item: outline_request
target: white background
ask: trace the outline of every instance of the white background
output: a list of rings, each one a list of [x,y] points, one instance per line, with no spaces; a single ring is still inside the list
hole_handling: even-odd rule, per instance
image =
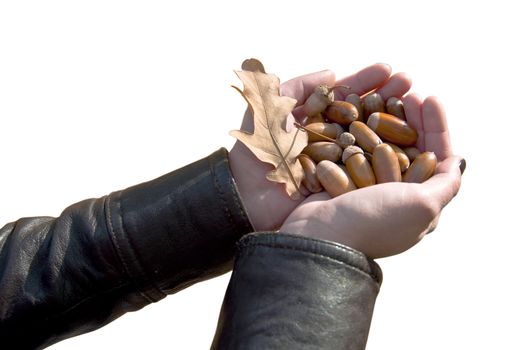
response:
[[[414,78],[413,90],[424,96],[438,95],[446,108],[455,152],[467,158],[467,168],[459,195],[444,211],[438,228],[420,244],[404,254],[378,261],[384,270],[384,282],[378,298],[367,349],[516,349],[515,328],[514,248],[514,158],[516,57],[514,53],[515,21],[507,2],[397,1],[126,1],[1,1],[0,10],[0,226],[23,216],[58,215],[65,206],[85,198],[97,197],[158,176],[203,157],[221,146],[229,148],[234,144],[227,131],[238,128],[246,103],[229,85],[241,85],[233,72],[246,57],[257,57],[283,81],[304,73],[332,68],[339,77],[376,62],[390,63],[394,71],[406,71]],[[206,349],[210,345],[229,274],[193,287],[135,313],[128,314],[100,330],[59,343],[51,349]]]

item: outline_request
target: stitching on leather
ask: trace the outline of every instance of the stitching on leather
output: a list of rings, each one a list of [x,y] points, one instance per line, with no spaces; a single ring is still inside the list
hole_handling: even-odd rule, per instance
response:
[[[219,182],[217,171],[215,169],[216,165],[214,163],[212,156],[209,158],[210,164],[210,170],[213,175],[215,188],[220,199],[224,204],[223,208],[225,215],[232,225],[234,227],[236,227],[236,223],[234,221],[233,217],[232,217],[228,207],[227,201],[225,200],[221,186]]]
[[[125,236],[128,242],[128,246],[130,253],[134,258],[134,262],[137,266],[138,271],[135,273],[139,274],[139,271],[146,272],[143,266],[138,258],[138,255],[134,249],[130,237],[127,233],[127,230],[125,226],[124,217],[124,212],[123,207],[120,203],[119,210],[120,208],[121,223],[122,229]],[[139,294],[140,294],[150,302],[155,302],[156,300],[149,295],[143,290],[139,287]],[[151,282],[150,280],[150,283],[154,289],[155,289],[160,293],[164,293]],[[136,284],[139,285],[139,283]]]
[[[128,276],[131,276],[130,272],[124,258],[122,256],[121,252],[121,248],[119,244],[117,234],[114,228],[110,207],[111,200],[111,196],[108,196],[105,201],[104,206],[105,210],[105,214],[107,218],[106,223],[107,221],[108,231],[110,232],[114,239],[111,240],[113,241],[116,251],[117,251],[117,255],[123,266]]]
[[[331,241],[325,240],[324,245],[331,246],[340,250],[344,250],[349,253],[355,256],[361,257],[362,255],[353,249],[348,247]],[[298,240],[301,240],[313,242],[319,245],[321,240],[314,238],[293,234],[286,233],[278,233],[283,236],[294,237]],[[249,235],[248,237],[255,236],[251,238],[245,238],[240,244],[244,245],[263,244],[265,243],[255,243],[256,235]],[[277,231],[264,232],[258,234],[263,234],[276,236],[278,235]]]
[[[110,209],[109,211],[110,196],[107,196],[103,202],[104,214],[106,217],[106,228],[112,243],[115,247],[116,255],[119,261],[122,265],[125,271],[126,275],[130,276],[129,272],[125,263],[120,254],[120,249],[113,226]]]
[[[231,191],[232,200],[238,209],[238,212],[240,216],[240,219],[246,222],[250,222],[246,211],[244,207],[241,199],[238,193],[237,192],[236,184],[232,176],[233,175],[229,175],[227,180]],[[229,161],[226,157],[225,162],[227,163],[226,165],[229,169]]]
[[[239,214],[241,219],[245,221],[250,221],[247,217],[247,213],[245,212],[244,208],[241,204],[241,200],[239,196],[236,191],[235,184],[231,181],[231,177],[228,181],[230,185],[232,198],[238,209]]]
[[[108,219],[107,221],[108,223],[109,229],[112,234],[114,238],[113,240],[117,251],[117,254],[123,265],[128,275],[132,278],[133,276],[126,261],[123,256],[121,247],[120,247],[118,234],[114,228],[110,207],[108,202],[112,202],[110,196],[106,200],[105,208],[106,215]],[[153,302],[153,300],[147,296],[144,292],[138,291],[140,295],[150,302]],[[120,215],[123,216],[123,211],[120,204],[118,203],[114,205],[116,205],[120,211]],[[125,230],[122,219],[122,230]],[[135,255],[132,251],[132,247],[128,247],[131,249],[131,254]]]
[[[242,243],[241,246],[260,246],[270,248],[275,248],[287,250],[297,251],[305,253],[319,257],[331,260],[345,265],[354,270],[362,273],[373,279],[377,283],[378,283],[376,274],[371,273],[359,267],[355,266],[343,261],[333,257],[313,252],[305,250],[300,248],[281,245],[276,245],[278,244],[273,245],[262,243],[254,243],[250,244],[246,243]]]

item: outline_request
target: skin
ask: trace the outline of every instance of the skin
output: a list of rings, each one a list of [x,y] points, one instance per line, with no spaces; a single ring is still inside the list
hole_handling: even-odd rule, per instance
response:
[[[281,85],[280,94],[295,98],[299,102],[292,114],[298,120],[303,117],[302,105],[313,89],[319,84],[338,85],[349,85],[351,90],[339,89],[336,93],[336,99],[344,99],[347,94],[354,93],[361,95],[371,91],[379,92],[385,100],[392,95],[401,98],[404,103],[408,123],[418,131],[417,147],[422,151],[434,151],[439,162],[434,176],[422,184],[388,183],[360,189],[332,198],[325,192],[314,194],[296,201],[291,200],[285,192],[284,185],[271,182],[264,177],[273,167],[258,160],[244,145],[237,141],[229,154],[230,165],[243,201],[256,232],[274,230],[337,242],[359,250],[371,258],[381,258],[401,253],[414,245],[435,228],[441,211],[460,189],[461,175],[459,168],[460,157],[453,156],[444,109],[436,97],[422,98],[413,93],[406,95],[411,86],[411,79],[404,73],[391,74],[391,67],[383,64],[375,64],[347,77],[337,80],[333,72],[325,71],[310,74],[293,79]],[[252,116],[246,112],[241,130],[252,131]]]

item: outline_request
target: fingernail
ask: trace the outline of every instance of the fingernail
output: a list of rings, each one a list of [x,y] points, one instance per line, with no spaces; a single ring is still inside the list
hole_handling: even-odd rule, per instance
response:
[[[461,176],[463,174],[466,168],[466,161],[463,157],[459,163],[459,167],[461,172]]]

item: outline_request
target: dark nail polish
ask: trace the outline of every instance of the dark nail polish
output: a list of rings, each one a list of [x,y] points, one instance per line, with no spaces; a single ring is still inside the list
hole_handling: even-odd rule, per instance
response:
[[[461,174],[463,174],[466,168],[466,161],[463,157],[463,160],[462,158],[459,164],[459,169],[460,167]]]

